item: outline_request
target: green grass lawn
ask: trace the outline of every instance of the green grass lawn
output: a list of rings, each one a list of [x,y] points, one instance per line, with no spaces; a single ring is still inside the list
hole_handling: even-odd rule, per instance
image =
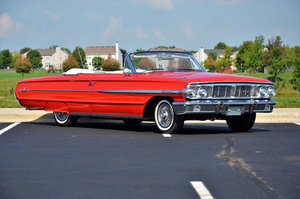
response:
[[[21,107],[18,103],[14,96],[15,89],[18,82],[24,79],[30,78],[33,77],[47,76],[51,75],[60,74],[57,70],[56,73],[49,73],[48,74],[46,70],[39,70],[38,72],[36,69],[34,73],[26,74],[25,73],[23,78],[22,76],[23,75],[14,71],[2,72],[0,72],[0,108],[16,108]]]
[[[20,74],[14,71],[4,72],[0,72],[0,108],[14,108],[21,107],[15,99],[14,96],[15,89],[18,81],[28,78],[33,77],[45,76],[54,75],[60,74],[58,70],[56,73],[48,73],[44,70],[39,70],[29,74],[24,74],[24,77]],[[279,81],[275,86],[277,94],[275,98],[271,98],[277,102],[276,108],[300,108],[300,91],[293,90],[293,85],[291,84],[292,74],[290,73],[284,73],[279,75],[278,79]],[[274,81],[274,77],[268,74],[258,73],[233,73],[237,75],[242,75],[256,77],[260,78],[267,79]]]

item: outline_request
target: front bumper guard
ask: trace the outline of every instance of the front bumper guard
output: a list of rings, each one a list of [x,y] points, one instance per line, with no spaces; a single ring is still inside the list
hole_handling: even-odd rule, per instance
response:
[[[231,115],[241,115],[245,113],[270,113],[274,110],[273,109],[276,104],[276,102],[272,100],[259,100],[237,101],[202,101],[197,101],[175,102],[173,102],[173,104],[174,110],[177,115],[198,114],[218,114],[230,116]]]

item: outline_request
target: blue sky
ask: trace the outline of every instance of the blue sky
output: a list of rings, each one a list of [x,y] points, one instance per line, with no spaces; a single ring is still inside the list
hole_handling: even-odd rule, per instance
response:
[[[161,45],[178,47],[188,50],[197,50],[201,47],[211,50],[219,42],[224,42],[230,46],[238,46],[247,40],[254,40],[256,36],[261,35],[265,36],[265,45],[270,37],[281,36],[283,43],[291,46],[300,45],[300,0],[96,0],[83,0],[0,0],[0,50],[7,49],[11,51],[19,50],[24,47],[39,48],[48,48],[53,45],[69,48],[72,52],[78,45],[84,48],[88,46],[112,46],[118,41],[121,48],[131,52],[139,48],[147,49]]]

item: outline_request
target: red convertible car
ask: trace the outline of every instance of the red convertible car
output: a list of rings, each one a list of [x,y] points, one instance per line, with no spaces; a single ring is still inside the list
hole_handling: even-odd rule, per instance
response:
[[[72,69],[61,75],[33,78],[20,81],[17,85],[15,96],[21,105],[32,110],[40,110],[53,111],[54,118],[57,123],[64,126],[74,125],[79,117],[96,117],[122,120],[129,125],[137,125],[144,121],[155,121],[158,132],[171,133],[181,129],[185,120],[225,120],[230,128],[234,131],[247,131],[251,129],[255,121],[256,113],[271,113],[276,102],[270,99],[276,95],[272,82],[264,79],[216,73],[208,73],[190,53],[171,51],[140,51],[142,52],[126,53],[123,71],[104,72],[81,69]]]

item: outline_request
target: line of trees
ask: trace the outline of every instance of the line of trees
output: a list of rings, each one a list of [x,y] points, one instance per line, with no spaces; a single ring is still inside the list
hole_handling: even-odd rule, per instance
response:
[[[293,67],[293,80],[296,86],[300,91],[300,51],[299,46],[290,47],[289,45],[284,45],[282,40],[280,36],[276,36],[276,38],[272,38],[268,40],[268,44],[264,45],[265,38],[261,35],[255,37],[255,40],[244,41],[238,48],[234,47],[229,47],[223,42],[219,42],[215,47],[215,49],[223,49],[224,51],[223,56],[219,57],[214,53],[209,53],[207,58],[202,64],[208,69],[213,72],[218,71],[222,71],[226,68],[233,65],[241,72],[264,72],[264,69],[267,68],[267,72],[275,77],[275,84],[278,80],[278,75],[285,72],[289,67]],[[235,59],[231,58],[231,55],[238,50]]]

